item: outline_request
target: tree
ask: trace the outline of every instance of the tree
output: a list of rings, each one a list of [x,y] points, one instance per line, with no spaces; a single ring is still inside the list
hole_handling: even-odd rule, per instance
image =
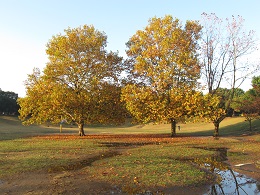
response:
[[[239,88],[235,88],[234,91],[230,89],[224,88],[218,88],[215,93],[215,95],[219,96],[220,100],[218,107],[219,107],[226,111],[225,112],[224,114],[227,116],[231,116],[235,115],[235,111],[238,111],[237,108],[240,104],[240,100],[243,96],[245,92],[241,89]],[[234,93],[233,98],[233,99],[228,109],[225,109],[229,106],[226,105],[229,104],[229,100],[231,92],[232,93]]]
[[[249,64],[245,57],[249,54],[256,50],[255,36],[253,31],[246,32],[243,27],[244,20],[241,16],[235,17],[233,15],[231,19],[222,20],[214,14],[209,14],[203,13],[202,23],[203,27],[203,34],[201,44],[202,77],[206,84],[207,85],[208,93],[215,95],[221,86],[225,86],[230,89],[230,92],[226,98],[225,108],[223,109],[227,112],[229,110],[234,97],[235,91],[244,81],[246,79],[259,69],[259,64]],[[224,113],[218,118],[211,119],[215,127],[214,135],[219,136],[219,125],[226,116]]]
[[[197,42],[200,37],[201,26],[196,21],[187,21],[184,27],[178,19],[174,19],[169,15],[162,18],[153,18],[149,20],[149,23],[145,29],[137,31],[135,35],[132,36],[127,44],[128,49],[127,54],[129,58],[127,62],[128,69],[134,79],[131,84],[126,85],[123,89],[122,94],[122,100],[126,102],[126,107],[137,120],[144,123],[151,122],[167,122],[171,123],[171,133],[173,137],[176,133],[176,123],[179,121],[194,115],[194,111],[198,104],[201,94],[195,91],[197,87],[197,80],[200,75],[200,67],[196,52],[198,48]]]
[[[207,121],[214,121],[215,123],[214,122],[215,132],[219,127],[218,119],[223,115],[226,113],[222,106],[223,104],[223,98],[216,94],[212,94],[208,93],[209,94],[204,95],[202,100],[201,100],[198,108],[197,109],[199,114],[197,115],[201,118],[203,118]]]
[[[252,79],[251,83],[253,88],[249,90],[249,93],[254,97],[260,97],[260,76],[254,76]]]
[[[234,92],[234,96],[230,106],[230,112],[227,112],[227,116],[231,116],[231,112],[232,112],[232,116],[237,116],[235,115],[240,113],[239,109],[237,109],[239,105],[239,103],[242,97],[243,97],[245,93],[243,89],[239,88],[235,88]]]
[[[249,130],[252,131],[252,121],[255,119],[260,119],[260,76],[256,77],[253,77],[252,82],[252,84],[253,88],[248,90],[241,99],[240,104],[238,107],[243,114],[243,115],[249,123]]]
[[[4,113],[7,114],[17,114],[18,112],[19,107],[17,103],[18,94],[17,94],[13,92],[7,91],[2,91],[0,88],[0,114]]]
[[[118,78],[122,70],[122,58],[118,57],[117,53],[109,52],[105,50],[107,39],[104,33],[98,31],[92,26],[83,25],[85,26],[72,29],[68,28],[65,32],[65,36],[60,34],[52,37],[47,46],[46,52],[49,57],[49,61],[46,66],[42,75],[39,69],[34,69],[34,71],[28,78],[26,84],[27,92],[26,97],[18,99],[21,107],[20,111],[20,117],[24,122],[24,124],[41,123],[47,121],[51,121],[56,124],[62,119],[68,122],[73,122],[77,124],[79,128],[79,135],[84,136],[85,134],[83,128],[85,124],[102,123],[119,123],[124,121],[124,110],[120,99],[121,89]]]

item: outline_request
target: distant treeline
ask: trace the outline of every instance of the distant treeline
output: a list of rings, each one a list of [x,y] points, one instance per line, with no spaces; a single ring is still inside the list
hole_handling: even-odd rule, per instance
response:
[[[7,91],[8,92],[2,91],[0,88],[0,115],[18,115],[19,104],[18,106],[17,102],[18,94],[17,94],[13,92]]]

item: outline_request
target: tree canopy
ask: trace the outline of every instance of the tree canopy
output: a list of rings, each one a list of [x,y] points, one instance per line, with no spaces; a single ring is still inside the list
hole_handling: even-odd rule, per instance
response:
[[[244,31],[243,26],[244,19],[239,16],[224,20],[220,19],[214,14],[204,14],[201,24],[197,21],[186,21],[184,26],[180,20],[169,15],[161,18],[154,17],[150,19],[147,26],[143,30],[139,30],[126,42],[128,58],[124,62],[117,52],[106,51],[107,39],[105,33],[97,30],[92,26],[85,25],[74,29],[70,28],[64,30],[64,34],[55,35],[48,42],[46,52],[49,59],[44,71],[35,68],[26,81],[26,97],[17,99],[20,106],[20,118],[24,124],[42,123],[48,120],[58,124],[61,120],[76,123],[79,128],[79,135],[85,135],[83,128],[85,124],[103,123],[120,123],[124,121],[127,109],[137,121],[145,123],[152,122],[158,123],[167,122],[171,123],[172,137],[176,132],[176,123],[195,116],[209,118],[215,127],[214,135],[219,136],[219,125],[231,108],[236,107],[239,97],[244,92],[238,89],[242,82],[260,68],[258,64],[250,64],[242,57],[256,50],[254,31]],[[199,81],[200,77],[206,84],[209,93],[203,96]],[[255,77],[253,81],[254,89],[250,91],[256,93],[259,85],[259,77]],[[120,80],[123,75],[127,75],[128,79]]]
[[[130,39],[127,44],[128,49],[127,54],[129,58],[128,64],[128,68],[134,79],[131,84],[126,85],[122,92],[122,100],[126,102],[127,108],[134,117],[139,121],[144,122],[170,122],[172,125],[172,135],[174,136],[176,132],[176,122],[193,115],[201,94],[195,90],[198,85],[197,81],[200,76],[200,68],[199,61],[197,57],[198,41],[200,37],[201,26],[196,21],[187,21],[184,27],[179,20],[168,15],[163,18],[153,18],[149,20],[149,23],[144,30],[137,31]]]
[[[20,117],[24,122],[24,124],[41,123],[47,121],[51,121],[57,123],[64,120],[78,124],[80,135],[85,135],[83,128],[84,124],[103,123],[121,123],[124,119],[124,110],[120,101],[121,88],[118,83],[118,77],[121,73],[122,69],[122,59],[117,53],[105,51],[107,40],[106,35],[102,32],[98,31],[92,26],[85,25],[74,29],[68,28],[63,36],[60,34],[55,36],[48,42],[46,52],[49,58],[49,60],[42,74],[39,69],[35,69],[33,73],[29,75],[26,84],[27,92],[26,97],[18,99],[21,107],[20,111]]]

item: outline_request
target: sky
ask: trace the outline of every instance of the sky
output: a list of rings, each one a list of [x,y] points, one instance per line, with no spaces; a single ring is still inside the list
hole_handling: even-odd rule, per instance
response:
[[[104,32],[108,38],[107,50],[118,51],[120,56],[126,57],[125,52],[126,48],[125,44],[136,31],[144,29],[151,17],[162,17],[166,15],[171,15],[179,19],[184,23],[187,20],[199,20],[203,12],[210,13],[214,13],[221,18],[229,18],[233,15],[241,15],[245,20],[245,28],[248,30],[255,30],[257,38],[260,38],[260,1],[258,0],[127,0],[26,0],[0,0],[0,89],[4,91],[10,91],[18,93],[19,97],[24,97],[26,93],[24,82],[35,66],[43,70],[49,57],[45,54],[46,45],[51,38],[56,35],[64,32],[68,27],[75,28],[85,24],[92,25],[98,30]],[[251,88],[249,80],[241,87],[245,90]],[[260,50],[255,56],[260,56]]]

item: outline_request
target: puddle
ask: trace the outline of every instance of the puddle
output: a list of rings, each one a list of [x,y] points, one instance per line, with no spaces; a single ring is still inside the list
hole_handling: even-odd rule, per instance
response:
[[[230,170],[223,171],[217,170],[219,171],[216,171],[218,175],[220,175],[222,179],[220,183],[212,185],[211,187],[205,195],[208,194],[223,194],[246,195],[251,195],[256,194],[254,195],[260,194],[260,185],[257,181],[253,179],[240,174],[237,172]]]
[[[203,159],[198,159],[194,160],[194,163],[198,165],[202,168],[205,169],[215,175],[215,184],[214,184],[208,189],[207,193],[202,194],[205,195],[217,195],[221,194],[226,195],[224,194],[241,195],[255,195],[260,194],[260,182],[258,182],[252,178],[248,177],[247,176],[234,171],[230,168],[229,164],[228,164],[223,161],[227,160],[227,150],[226,148],[222,148],[218,149],[207,148],[207,150],[215,150],[217,154],[215,157]]]

